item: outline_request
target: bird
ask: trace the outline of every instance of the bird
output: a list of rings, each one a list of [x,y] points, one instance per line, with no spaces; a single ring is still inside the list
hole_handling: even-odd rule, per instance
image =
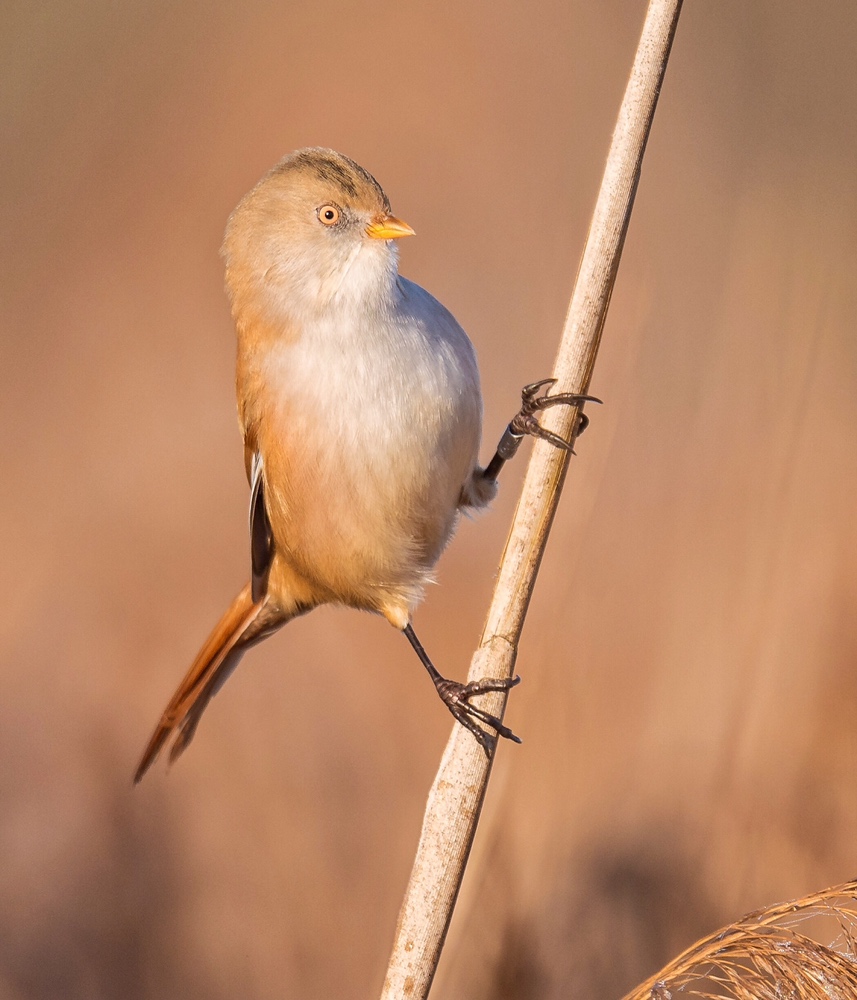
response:
[[[406,636],[453,716],[489,751],[499,737],[521,742],[501,720],[470,703],[478,693],[509,690],[520,678],[489,679],[463,684],[440,675],[413,630],[412,617],[462,511],[483,509],[497,492],[497,474],[528,433],[570,450],[569,443],[538,425],[538,411],[560,403],[579,406],[591,396],[542,392],[555,381],[548,378],[524,387],[521,405],[487,467],[479,466],[482,414],[480,379],[473,345],[452,314],[423,288],[398,273],[398,242],[415,231],[395,214],[376,178],[349,157],[327,148],[304,148],[284,157],[246,194],[229,217],[222,246],[226,288],[237,336],[236,395],[249,488],[250,578],[214,628],[161,716],[133,777],[137,784],[171,737],[170,762],[190,744],[205,709],[248,649],[321,604],[341,605],[378,614]]]

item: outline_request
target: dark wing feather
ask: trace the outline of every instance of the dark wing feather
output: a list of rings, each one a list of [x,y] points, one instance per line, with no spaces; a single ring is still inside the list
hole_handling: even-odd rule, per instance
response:
[[[266,594],[268,578],[273,554],[273,539],[265,502],[263,463],[260,455],[257,451],[253,456],[251,466],[251,489],[249,513],[249,521],[251,560],[251,591],[253,603],[258,602]]]

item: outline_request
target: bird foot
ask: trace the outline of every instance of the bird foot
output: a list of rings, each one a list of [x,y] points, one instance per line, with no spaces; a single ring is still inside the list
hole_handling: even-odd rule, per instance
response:
[[[465,684],[440,677],[434,681],[439,695],[457,721],[472,733],[489,757],[496,744],[498,736],[520,744],[522,741],[496,717],[471,704],[470,699],[476,696],[490,692],[507,691],[520,682],[520,677],[501,679],[485,678]],[[495,731],[495,736],[477,723],[483,723]]]
[[[563,404],[575,406],[585,402],[601,403],[601,399],[587,394],[559,393],[554,395],[540,394],[541,390],[556,384],[556,379],[548,378],[525,386],[522,390],[522,407],[509,424],[509,429],[513,435],[522,436],[526,434],[545,440],[562,449],[573,452],[572,445],[560,436],[544,428],[539,424],[536,414],[553,406]],[[588,419],[584,414],[580,414],[576,435],[582,434],[588,424]]]

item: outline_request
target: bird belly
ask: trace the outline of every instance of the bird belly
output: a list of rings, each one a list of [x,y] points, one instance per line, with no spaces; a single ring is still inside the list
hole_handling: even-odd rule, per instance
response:
[[[431,572],[455,526],[462,487],[474,469],[479,433],[479,399],[462,406],[454,397],[412,379],[407,388],[370,374],[364,363],[350,368],[339,359],[334,369],[328,368],[323,378],[305,380],[278,395],[276,406],[266,408],[267,424],[259,428],[259,444],[265,466],[266,500],[277,554],[314,587],[320,599],[383,613],[402,626],[431,578]]]

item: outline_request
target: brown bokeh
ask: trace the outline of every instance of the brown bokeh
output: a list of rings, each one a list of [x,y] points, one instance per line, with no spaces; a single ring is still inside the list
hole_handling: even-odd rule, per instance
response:
[[[2,37],[2,415],[3,689],[0,724],[0,996],[16,998],[356,998],[377,995],[430,781],[450,724],[404,640],[380,620],[333,608],[315,612],[252,652],[208,712],[192,749],[167,776],[160,766],[133,792],[129,780],[150,728],[199,643],[246,576],[245,485],[232,397],[233,342],[217,252],[225,217],[243,192],[283,153],[307,143],[338,147],[372,170],[420,237],[403,247],[403,271],[435,292],[467,327],[482,359],[487,458],[525,382],[548,373],[645,4],[491,3],[118,4],[8,5]],[[694,938],[748,909],[845,879],[857,867],[857,559],[855,425],[857,414],[857,14],[852,0],[815,5],[726,0],[685,5],[592,389],[606,400],[580,444],[529,617],[508,719],[526,743],[502,747],[472,863],[434,992],[448,998],[617,997]],[[461,526],[416,625],[441,667],[462,676],[479,630],[524,462],[509,471],[493,512]]]

